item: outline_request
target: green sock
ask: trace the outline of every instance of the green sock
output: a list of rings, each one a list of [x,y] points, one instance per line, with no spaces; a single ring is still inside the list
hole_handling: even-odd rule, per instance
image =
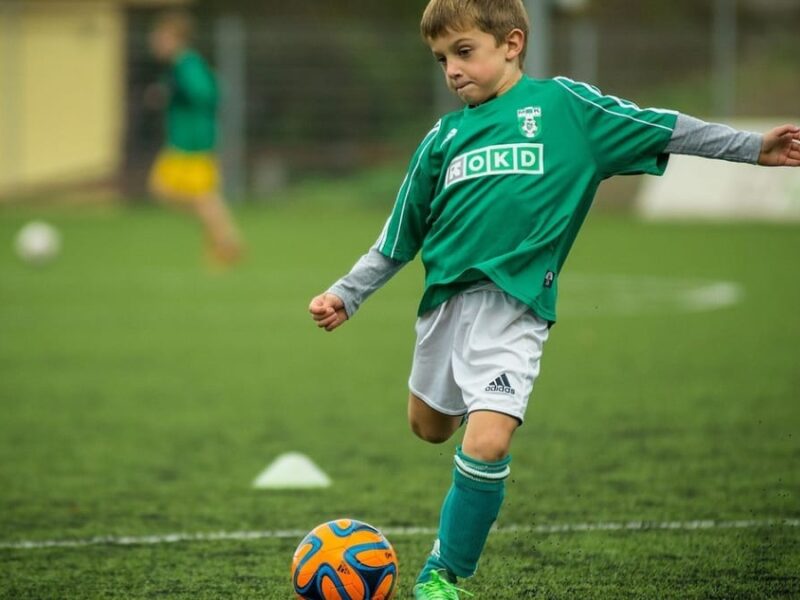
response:
[[[488,463],[466,456],[459,446],[455,458],[455,467],[453,471],[453,482],[442,506],[439,529],[439,536],[429,557],[416,582],[422,583],[428,580],[432,570],[439,571],[453,583],[457,577],[468,577],[474,574],[489,532],[498,514],[504,498],[505,480],[510,472],[510,456],[498,462]]]

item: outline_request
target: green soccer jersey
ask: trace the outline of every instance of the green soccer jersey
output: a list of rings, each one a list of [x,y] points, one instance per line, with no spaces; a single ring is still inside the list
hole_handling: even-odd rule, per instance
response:
[[[169,101],[166,117],[167,142],[170,147],[186,152],[207,152],[213,150],[216,142],[216,116],[218,96],[216,82],[213,74],[202,57],[194,51],[186,51],[178,56],[167,76],[167,84],[169,91]]]
[[[478,281],[489,279],[508,294],[529,306],[540,318],[555,322],[558,276],[602,180],[616,174],[663,174],[669,157],[663,151],[670,140],[678,117],[676,112],[639,108],[635,104],[601,93],[597,88],[562,77],[550,80],[536,80],[524,76],[511,90],[489,102],[444,116],[424,138],[415,153],[377,247],[386,257],[409,262],[420,251],[425,270],[425,289],[419,309],[421,315]]]

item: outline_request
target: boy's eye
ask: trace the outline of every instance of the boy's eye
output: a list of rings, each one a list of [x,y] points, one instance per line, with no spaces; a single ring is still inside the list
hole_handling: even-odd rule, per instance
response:
[[[462,47],[458,49],[457,54],[458,52],[459,57],[464,58],[468,57],[470,54],[472,50],[470,47]]]

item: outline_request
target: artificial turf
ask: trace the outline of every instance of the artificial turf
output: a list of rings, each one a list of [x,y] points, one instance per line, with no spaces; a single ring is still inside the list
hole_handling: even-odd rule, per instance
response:
[[[431,447],[413,438],[405,423],[406,386],[422,272],[417,264],[406,269],[333,335],[316,330],[306,312],[308,300],[345,271],[378,234],[386,211],[303,202],[237,210],[248,240],[248,260],[230,273],[209,273],[200,260],[199,234],[182,216],[153,209],[61,210],[4,209],[0,218],[0,543],[185,532],[307,530],[328,519],[349,515],[381,527],[435,527],[442,495],[448,486],[454,444]],[[771,525],[724,529],[494,534],[475,578],[462,584],[478,598],[720,598],[800,598],[800,528],[781,520],[800,518],[800,281],[800,226],[644,224],[628,217],[591,216],[564,271],[560,320],[552,331],[525,424],[515,437],[513,471],[499,525],[689,521],[778,520]],[[0,598],[292,598],[288,567],[298,538],[23,549],[0,546]],[[252,489],[251,481],[276,455],[291,450],[307,453],[335,482],[326,490],[272,492]],[[49,219],[64,235],[64,251],[56,262],[40,269],[23,265],[10,252],[14,231],[32,217]],[[720,281],[735,284],[741,295],[732,305],[713,310],[690,309],[669,297],[689,284]],[[429,535],[398,535],[393,541],[401,558],[401,598],[407,597],[416,570],[433,542]]]

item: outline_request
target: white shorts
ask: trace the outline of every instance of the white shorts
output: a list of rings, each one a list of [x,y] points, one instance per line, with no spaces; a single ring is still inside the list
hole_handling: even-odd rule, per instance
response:
[[[523,421],[529,397],[539,372],[542,350],[549,333],[548,323],[540,319],[525,305],[508,295],[491,283],[481,283],[452,298],[419,318],[416,325],[417,340],[409,383],[410,391],[436,411],[455,416],[483,410],[503,413]]]

